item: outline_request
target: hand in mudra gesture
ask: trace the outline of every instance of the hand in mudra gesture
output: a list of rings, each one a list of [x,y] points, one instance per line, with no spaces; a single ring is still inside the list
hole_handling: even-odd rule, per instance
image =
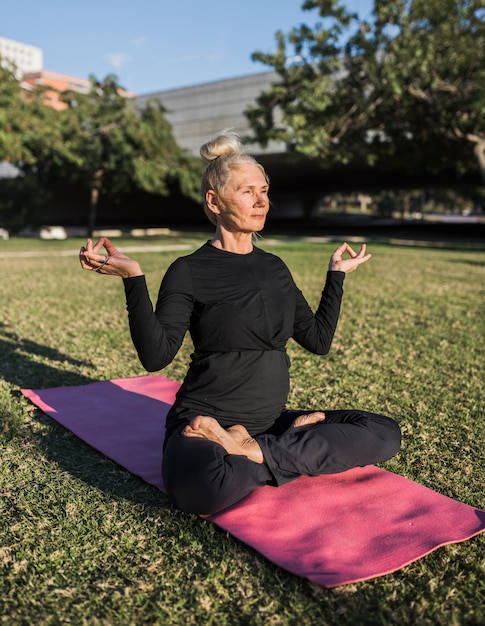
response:
[[[97,273],[116,276],[123,278],[128,278],[142,275],[143,273],[138,262],[125,255],[118,250],[109,239],[105,237],[101,237],[94,245],[91,239],[87,240],[86,245],[81,247],[79,255],[80,264],[83,269],[93,271]],[[104,247],[106,255],[99,253]]]
[[[349,244],[345,242],[340,246],[336,250],[331,257],[328,267],[329,271],[341,271],[347,273],[354,271],[361,264],[366,262],[371,258],[372,254],[366,254],[366,244],[362,245],[358,253],[355,252]],[[351,258],[342,258],[346,252]]]

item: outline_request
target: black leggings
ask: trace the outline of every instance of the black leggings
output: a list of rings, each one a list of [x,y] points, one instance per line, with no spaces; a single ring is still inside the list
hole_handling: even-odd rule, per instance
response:
[[[215,513],[237,502],[257,487],[267,485],[280,486],[297,478],[302,475],[313,476],[338,473],[352,468],[386,461],[398,452],[401,442],[400,428],[390,417],[358,410],[340,411],[325,411],[326,420],[307,426],[292,428],[292,422],[296,417],[314,411],[284,411],[269,430],[255,437],[262,450],[265,460],[263,464],[256,463],[241,455],[228,454],[221,445],[204,439],[184,437],[181,433],[186,423],[181,424],[166,442],[162,464],[162,470],[165,487],[173,505],[184,511],[202,514]]]

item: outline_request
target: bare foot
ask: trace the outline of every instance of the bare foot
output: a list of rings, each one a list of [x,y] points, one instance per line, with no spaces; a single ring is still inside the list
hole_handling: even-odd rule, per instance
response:
[[[197,416],[182,432],[183,436],[190,437],[207,439],[220,445],[230,454],[241,455],[245,456],[252,461],[260,464],[264,463],[264,459],[262,451],[256,440],[252,438],[246,428],[241,425],[235,425],[225,430],[216,419],[208,416]]]
[[[296,428],[297,427],[312,425],[325,420],[325,412],[313,412],[313,413],[302,415],[298,417],[293,421],[292,426]]]

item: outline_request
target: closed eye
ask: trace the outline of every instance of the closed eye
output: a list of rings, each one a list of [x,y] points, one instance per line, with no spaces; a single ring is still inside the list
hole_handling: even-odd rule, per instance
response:
[[[251,186],[249,187],[244,188],[240,191],[243,193],[254,193],[254,192],[256,188]],[[267,194],[269,191],[269,187],[265,187],[261,188],[261,193]]]

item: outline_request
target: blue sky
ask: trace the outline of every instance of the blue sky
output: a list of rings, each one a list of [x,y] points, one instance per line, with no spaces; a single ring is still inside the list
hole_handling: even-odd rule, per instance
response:
[[[61,0],[23,0],[17,3],[11,0],[3,3],[0,15],[0,36],[43,48],[45,69],[85,78],[92,74],[101,79],[108,73],[115,73],[124,87],[140,94],[265,71],[270,68],[250,60],[254,50],[272,51],[275,47],[274,33],[278,30],[287,32],[294,26],[303,22],[311,24],[317,20],[317,11],[301,12],[302,0],[133,0],[83,0],[76,2]],[[346,6],[364,16],[369,14],[371,0],[346,0]]]

